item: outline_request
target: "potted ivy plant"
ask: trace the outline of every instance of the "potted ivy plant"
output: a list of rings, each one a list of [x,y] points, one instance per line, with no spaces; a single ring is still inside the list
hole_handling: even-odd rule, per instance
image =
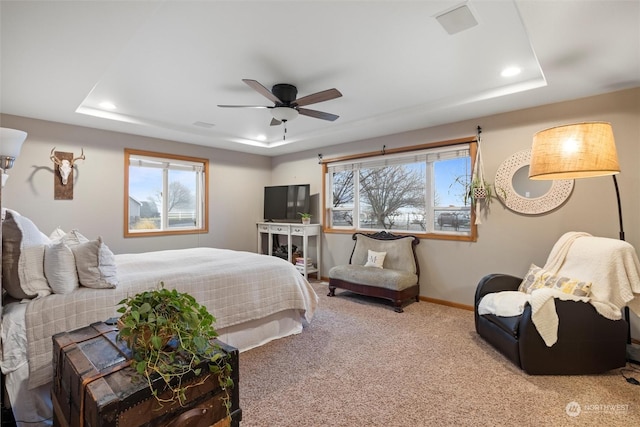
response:
[[[218,335],[214,326],[216,319],[189,294],[167,289],[162,281],[157,289],[142,292],[122,300],[118,312],[122,314],[118,321],[118,337],[126,342],[132,351],[133,359],[132,365],[138,373],[146,378],[152,394],[160,404],[178,401],[181,406],[186,406],[186,390],[204,383],[212,376],[217,378],[223,393],[223,400],[227,410],[227,418],[230,423],[230,398],[229,389],[234,386],[231,376],[231,366],[225,354],[213,340]],[[182,378],[188,375],[190,377],[199,377],[198,381],[183,383]],[[152,387],[159,377],[163,387]],[[206,372],[201,372],[204,365]]]
[[[303,225],[304,224],[309,224],[311,219],[312,215],[308,213],[304,213],[300,212],[298,213],[301,217]]]

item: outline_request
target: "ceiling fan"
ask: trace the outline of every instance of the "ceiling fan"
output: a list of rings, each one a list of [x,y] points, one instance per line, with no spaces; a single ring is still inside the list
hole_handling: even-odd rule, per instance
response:
[[[243,79],[242,81],[275,104],[271,106],[243,105],[218,105],[218,107],[229,108],[261,108],[270,109],[273,117],[270,124],[272,126],[287,122],[294,119],[300,114],[314,118],[331,121],[335,121],[339,116],[334,114],[324,112],[300,107],[312,104],[322,102],[343,96],[337,89],[333,88],[312,94],[296,99],[297,95],[297,89],[294,85],[283,83],[277,84],[273,86],[271,91],[257,81],[249,79]]]

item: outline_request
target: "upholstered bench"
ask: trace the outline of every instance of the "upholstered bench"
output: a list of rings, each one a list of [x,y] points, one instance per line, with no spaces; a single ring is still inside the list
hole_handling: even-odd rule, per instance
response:
[[[336,287],[364,295],[392,300],[396,312],[403,312],[402,303],[407,300],[414,298],[419,301],[419,269],[414,247],[420,242],[417,237],[410,235],[395,235],[383,231],[375,234],[353,233],[355,244],[348,264],[335,266],[329,272],[329,296],[334,296]]]

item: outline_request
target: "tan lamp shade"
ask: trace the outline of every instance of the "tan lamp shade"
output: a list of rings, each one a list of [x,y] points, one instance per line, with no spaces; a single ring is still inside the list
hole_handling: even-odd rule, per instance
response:
[[[534,135],[531,156],[529,175],[529,179],[540,180],[573,179],[618,174],[620,170],[611,123],[601,122],[585,122],[554,127],[538,132]]]

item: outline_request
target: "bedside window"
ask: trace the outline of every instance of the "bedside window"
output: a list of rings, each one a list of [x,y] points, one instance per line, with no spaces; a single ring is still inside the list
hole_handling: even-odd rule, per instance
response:
[[[207,174],[208,170],[208,159],[197,158],[129,149],[125,149],[125,197],[124,206],[125,228],[124,233],[125,237],[198,233],[208,232]]]

